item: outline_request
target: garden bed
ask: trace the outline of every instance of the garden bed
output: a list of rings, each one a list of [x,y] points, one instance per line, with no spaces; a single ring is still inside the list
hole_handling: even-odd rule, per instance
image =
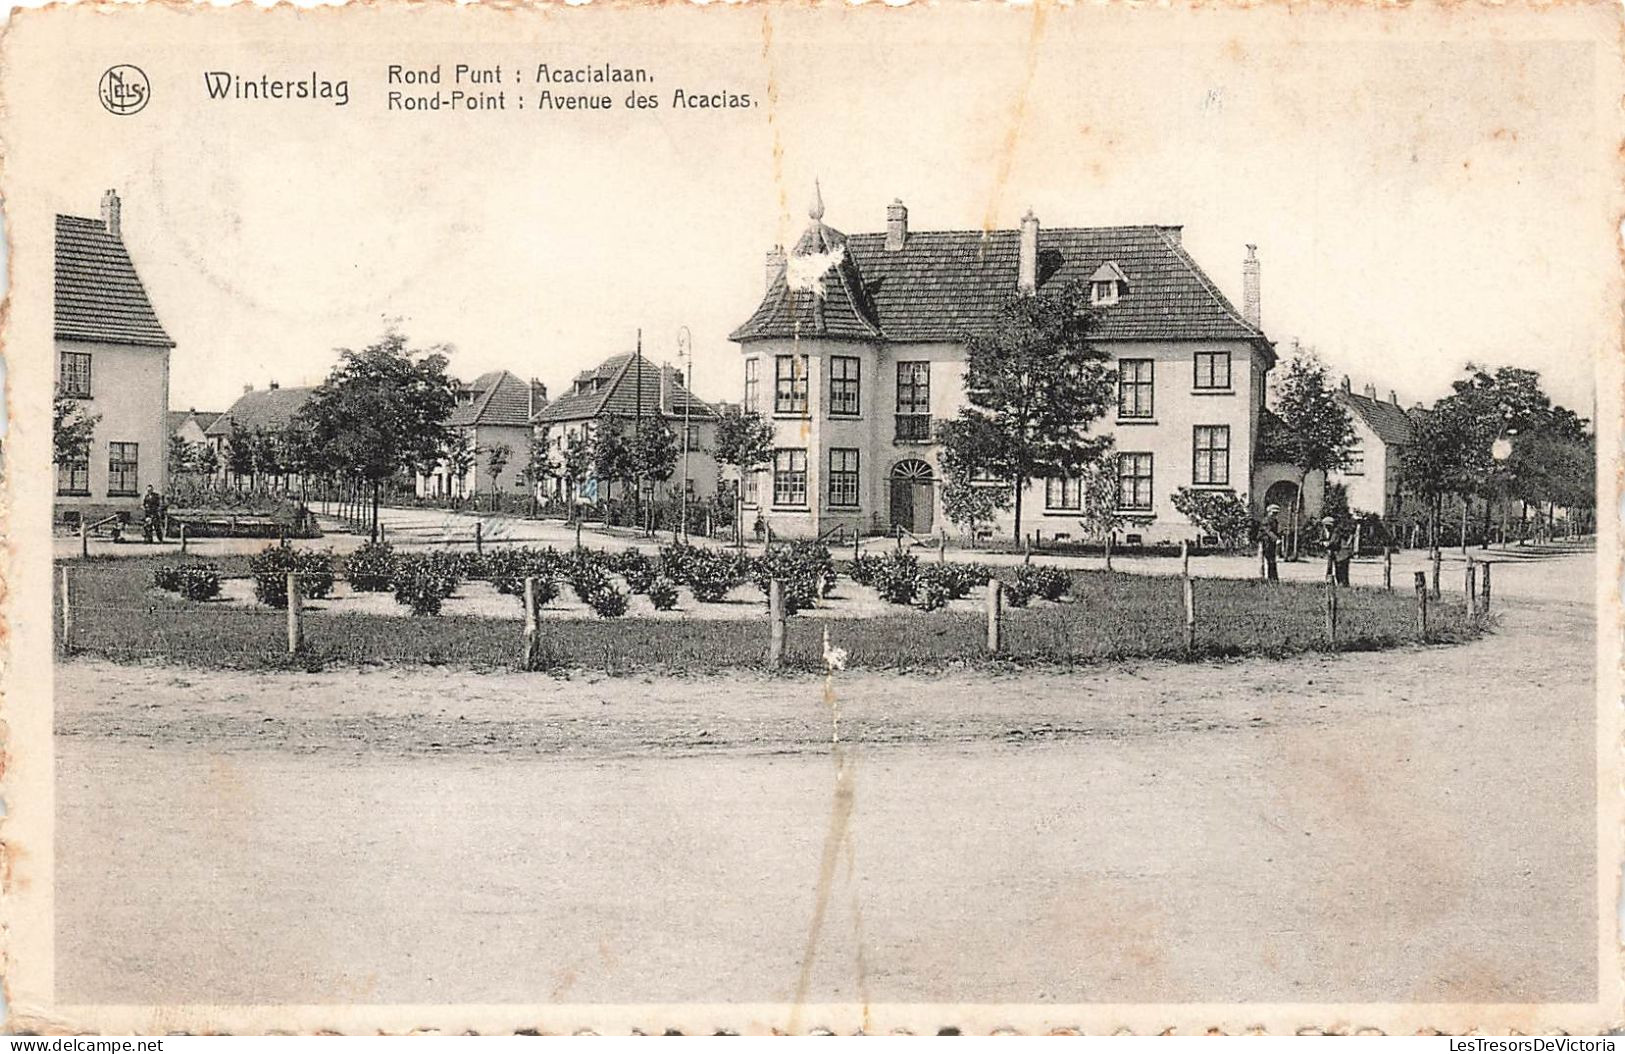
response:
[[[825,631],[850,666],[887,669],[936,668],[967,664],[1084,664],[1130,659],[1205,659],[1249,655],[1281,656],[1330,648],[1324,634],[1324,586],[1223,579],[1197,580],[1198,634],[1194,652],[1184,647],[1182,585],[1178,578],[1074,570],[1064,602],[1034,599],[1025,607],[1004,610],[1004,654],[985,653],[986,617],[976,594],[931,612],[885,603],[870,589],[843,576],[823,604],[788,619],[785,662],[792,669],[823,669]],[[304,654],[286,655],[286,613],[244,599],[246,558],[219,560],[223,598],[198,602],[153,587],[154,558],[67,562],[74,587],[74,650],[119,661],[154,661],[233,668],[308,668],[331,664],[448,664],[477,668],[513,668],[521,651],[520,602],[478,581],[461,583],[436,617],[408,617],[388,592],[353,596],[341,580],[327,599],[313,599],[307,609]],[[770,630],[761,591],[751,584],[735,586],[721,603],[698,603],[682,588],[675,611],[656,613],[645,596],[634,597],[626,618],[604,619],[590,613],[563,583],[558,597],[542,608],[542,666],[697,673],[765,664]],[[1340,590],[1339,650],[1368,650],[1416,643],[1414,595],[1407,591]],[[1483,630],[1455,599],[1430,604],[1430,643],[1467,640]],[[1017,569],[1002,568],[999,577],[1013,579]]]

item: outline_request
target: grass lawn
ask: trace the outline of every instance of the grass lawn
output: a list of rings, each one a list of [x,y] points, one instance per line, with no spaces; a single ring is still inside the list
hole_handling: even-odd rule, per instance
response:
[[[209,667],[254,668],[316,668],[328,665],[429,663],[482,668],[512,668],[520,660],[519,622],[463,616],[410,618],[307,611],[305,655],[287,656],[285,612],[187,600],[152,589],[152,571],[164,558],[66,560],[74,582],[74,652],[124,662],[158,661]],[[1003,656],[985,654],[985,615],[897,608],[897,614],[865,619],[789,619],[786,637],[787,665],[797,669],[822,669],[823,633],[847,653],[848,666],[899,669],[936,668],[967,663],[1074,664],[1133,658],[1185,658],[1181,581],[1176,577],[1076,571],[1068,602],[1033,600],[1028,608],[1005,609]],[[624,672],[647,669],[694,673],[766,663],[769,631],[764,603],[761,618],[743,621],[550,619],[542,623],[546,665]],[[1324,629],[1324,586],[1212,578],[1196,581],[1197,647],[1191,659],[1252,655],[1280,656],[1329,648]],[[1414,593],[1357,588],[1339,591],[1339,649],[1370,650],[1417,642]],[[1471,621],[1459,597],[1430,602],[1430,640],[1440,644],[1475,637],[1484,627]],[[216,561],[224,575],[247,575],[245,556]]]

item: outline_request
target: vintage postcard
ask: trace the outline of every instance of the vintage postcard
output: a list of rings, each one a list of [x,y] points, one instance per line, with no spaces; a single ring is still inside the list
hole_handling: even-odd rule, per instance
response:
[[[1600,1032],[1621,1022],[1619,679],[1621,16],[1617,5],[1061,5],[1057,4],[371,4],[319,9],[80,4],[14,13],[0,43],[0,178],[7,243],[5,978],[11,1029],[47,1032],[938,1032]]]

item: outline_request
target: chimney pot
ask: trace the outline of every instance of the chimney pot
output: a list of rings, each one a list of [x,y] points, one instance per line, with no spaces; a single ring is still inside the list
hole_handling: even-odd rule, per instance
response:
[[[271,380],[268,385],[268,389],[274,391],[279,389],[279,383],[275,380]]]
[[[113,238],[121,238],[121,203],[118,195],[114,189],[107,189],[101,201],[101,211],[104,227]]]
[[[1250,243],[1246,245],[1247,254],[1243,264],[1243,316],[1248,323],[1256,328],[1261,328],[1261,309],[1260,264],[1256,255],[1257,245]]]
[[[660,378],[659,391],[659,409],[661,413],[668,414],[672,412],[672,371],[669,365],[662,363],[659,373]]]
[[[1018,271],[1018,291],[1022,294],[1032,294],[1036,292],[1037,278],[1037,247],[1040,223],[1030,208],[1022,219],[1020,229]]]
[[[1399,406],[1400,404],[1395,390],[1389,389],[1388,398],[1390,403],[1395,406]]]
[[[906,244],[908,229],[907,222],[908,214],[907,209],[900,199],[896,199],[887,209],[887,227],[885,249],[893,252],[902,250]]]
[[[766,288],[771,289],[786,267],[786,255],[783,245],[774,245],[766,254],[765,270],[766,276]]]
[[[1351,380],[1348,375],[1343,375],[1340,384],[1341,390],[1345,393],[1351,393],[1352,389]]]
[[[1367,383],[1364,387],[1364,393],[1366,397],[1374,401],[1378,398],[1377,387],[1373,384]]]

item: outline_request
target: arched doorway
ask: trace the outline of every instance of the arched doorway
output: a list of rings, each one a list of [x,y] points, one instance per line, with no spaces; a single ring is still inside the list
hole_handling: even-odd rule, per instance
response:
[[[1278,505],[1281,510],[1281,516],[1283,523],[1291,516],[1296,509],[1298,488],[1294,482],[1286,480],[1280,480],[1270,486],[1266,491],[1264,500],[1266,507],[1271,504]]]
[[[907,459],[897,463],[892,470],[890,508],[892,525],[917,534],[924,534],[932,531],[934,510],[934,472],[929,464],[919,459]]]

